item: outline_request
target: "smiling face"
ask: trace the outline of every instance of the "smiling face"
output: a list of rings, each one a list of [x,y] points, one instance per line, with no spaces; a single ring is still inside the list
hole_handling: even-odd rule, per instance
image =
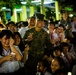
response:
[[[63,46],[63,52],[65,56],[68,52],[68,47],[66,45],[64,48]]]
[[[15,26],[12,24],[11,23],[8,27],[8,30],[12,31],[10,32],[15,32]]]
[[[60,56],[61,54],[60,50],[55,50],[54,52],[53,50],[53,55],[56,57]]]
[[[60,66],[57,60],[55,59],[53,59],[50,67],[51,67],[52,72],[55,73],[55,70],[56,72],[59,68],[60,70]]]
[[[13,39],[13,35],[11,31],[9,30],[2,30],[0,34],[0,41],[2,45],[3,48],[8,49],[10,45],[10,43],[12,44],[14,43],[10,40]]]
[[[42,72],[44,70],[44,66],[43,66],[42,62],[38,62],[37,67],[37,72]]]
[[[20,44],[21,40],[19,36],[20,35],[15,35],[14,40],[15,38],[15,44],[18,45]]]
[[[3,48],[7,49],[5,48],[9,48],[9,46],[10,38],[6,38],[8,37],[5,35],[0,39],[3,47]]]
[[[35,26],[36,19],[33,17],[31,17],[28,22],[30,22],[28,23],[32,26]]]
[[[44,21],[42,20],[37,20],[36,26],[39,28],[43,28],[44,24]]]

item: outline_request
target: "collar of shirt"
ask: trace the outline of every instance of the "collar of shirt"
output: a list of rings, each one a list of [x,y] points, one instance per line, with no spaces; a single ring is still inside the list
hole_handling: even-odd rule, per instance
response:
[[[5,56],[10,54],[11,52],[10,48],[7,50],[3,49],[2,55],[4,55]]]

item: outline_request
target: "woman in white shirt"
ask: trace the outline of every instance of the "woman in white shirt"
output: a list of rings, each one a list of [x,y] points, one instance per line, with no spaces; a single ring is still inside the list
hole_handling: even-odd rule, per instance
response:
[[[9,30],[2,30],[0,34],[0,73],[12,73],[20,69],[19,64],[19,63],[22,59],[22,54],[21,53],[17,48],[17,46],[14,46],[14,41],[12,32]]]

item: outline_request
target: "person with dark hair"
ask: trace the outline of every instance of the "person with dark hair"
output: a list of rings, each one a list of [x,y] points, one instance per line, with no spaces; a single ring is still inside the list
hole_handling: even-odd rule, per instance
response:
[[[69,69],[70,72],[73,66],[76,62],[76,56],[70,52],[69,51],[68,44],[66,42],[62,42],[64,43],[61,43],[62,50],[64,57],[66,57],[69,63],[70,68]]]
[[[8,74],[12,73],[10,74],[14,73],[20,69],[19,63],[22,59],[22,56],[21,52],[16,48],[18,47],[14,45],[14,38],[13,33],[9,30],[2,30],[0,34],[0,74],[6,74],[10,73]]]
[[[28,74],[26,75],[29,75],[29,73],[35,75],[36,73],[36,65],[38,60],[41,59],[45,50],[45,48],[49,48],[47,49],[50,50],[50,38],[48,33],[43,29],[44,23],[44,15],[42,14],[37,14],[36,26],[35,27],[28,30],[26,32],[23,39],[25,43],[26,42],[27,42],[30,48],[28,54],[28,59],[25,65],[26,71],[28,68]]]
[[[69,52],[72,53],[76,58],[76,52],[74,46],[72,42],[72,38],[70,37],[65,37],[66,41],[67,45],[68,43]]]
[[[25,63],[28,58],[28,54],[29,46],[26,44],[25,46],[22,40],[21,36],[19,32],[14,32],[14,40],[15,40],[14,44],[18,46],[23,55],[22,62]]]
[[[15,22],[11,21],[9,21],[6,26],[8,30],[9,30],[13,33],[17,31],[16,25]]]
[[[26,31],[36,26],[35,25],[36,20],[34,16],[31,17],[28,19],[29,20],[24,23],[22,23],[21,27],[18,31],[20,34],[23,39],[25,32],[26,34]],[[23,25],[24,25],[24,26],[23,27]]]
[[[41,75],[52,75],[50,72],[50,65],[48,61],[43,59],[41,60],[39,60],[37,64],[37,71],[36,75],[40,74]]]
[[[50,64],[54,56],[52,51],[50,51],[47,49],[46,48],[43,54],[43,57],[41,57],[49,62],[49,64]]]
[[[69,63],[66,57],[64,57],[64,55],[61,49],[63,47],[59,46],[55,46],[57,47],[54,47],[53,52],[54,57],[61,57],[63,59],[67,69],[68,69],[69,65]],[[66,66],[66,64],[67,64],[67,65]]]
[[[61,16],[62,14],[62,18],[59,23],[64,25],[65,29],[66,29],[71,27],[71,23],[68,19],[68,14],[65,10],[64,12],[62,12]]]
[[[21,21],[20,27],[18,31],[20,33],[21,37],[22,39],[25,33],[26,29],[26,28],[28,25],[28,21],[23,21],[22,23]]]
[[[59,21],[60,22],[58,23],[63,25],[65,30],[64,29],[65,33],[65,37],[69,36],[72,37],[71,32],[71,21],[68,20],[68,12],[67,11],[63,11],[61,15],[62,17],[63,18]]]
[[[68,72],[65,65],[64,60],[60,57],[54,57],[54,59],[53,59],[51,64],[50,67],[53,74],[54,75],[56,75],[61,72],[63,75],[65,75],[62,73],[66,73],[64,74],[67,75],[67,71]]]
[[[63,24],[60,24],[58,28],[58,37],[60,41],[59,40],[60,43],[65,41],[65,33]]]

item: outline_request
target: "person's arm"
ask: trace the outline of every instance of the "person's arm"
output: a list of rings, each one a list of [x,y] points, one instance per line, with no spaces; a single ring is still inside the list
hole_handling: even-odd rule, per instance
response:
[[[0,64],[4,63],[6,61],[13,61],[13,55],[11,54],[9,55],[0,57]]]
[[[28,57],[27,58],[28,55],[29,45],[25,45],[24,54],[23,55],[22,62],[24,62],[25,63]]]
[[[0,23],[1,24],[2,24],[3,28],[7,29],[5,28],[7,28],[6,25],[1,22]]]
[[[22,60],[22,56],[19,52],[14,46],[13,43],[14,45],[14,39],[10,38],[10,47],[12,52],[16,54],[15,55],[16,60],[21,61]]]
[[[25,44],[29,44],[33,39],[33,33],[28,30],[29,31],[26,31],[25,35],[24,33],[23,42]]]

